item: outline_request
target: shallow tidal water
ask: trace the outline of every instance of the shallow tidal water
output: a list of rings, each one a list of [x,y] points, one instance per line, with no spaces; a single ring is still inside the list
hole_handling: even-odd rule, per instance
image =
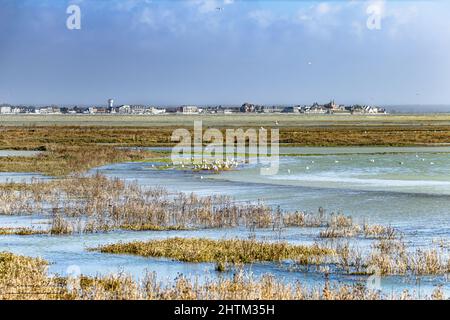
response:
[[[321,206],[328,212],[341,212],[352,217],[357,221],[375,224],[391,225],[403,233],[405,242],[412,247],[428,247],[437,239],[450,239],[450,147],[396,148],[282,148],[278,175],[260,176],[258,165],[245,165],[236,170],[217,174],[193,173],[189,171],[153,168],[150,163],[125,163],[105,166],[91,171],[139,183],[146,187],[162,186],[173,192],[193,192],[200,195],[220,194],[229,195],[239,201],[261,201],[284,210],[304,210],[314,212]],[[103,234],[60,236],[0,236],[0,250],[45,258],[51,262],[50,272],[63,275],[77,267],[81,273],[91,275],[113,273],[123,271],[139,278],[146,272],[156,272],[160,280],[173,279],[180,274],[201,279],[207,274],[211,277],[230,276],[231,272],[221,275],[214,271],[214,264],[197,264],[123,255],[113,255],[87,251],[86,249],[108,243],[137,240],[158,239],[177,236],[190,237],[229,238],[255,236],[259,239],[274,241],[281,239],[296,244],[317,242],[318,229],[292,228],[284,230],[280,233],[269,230],[260,230],[254,233],[241,228],[237,229],[158,232],[140,232],[120,231]],[[269,273],[290,282],[298,280],[309,286],[320,286],[325,280],[325,274],[313,271],[307,272],[287,263],[257,263],[245,268],[257,275]],[[437,285],[442,285],[446,293],[450,293],[450,287],[444,276],[418,278],[384,277],[380,284],[384,293],[399,292],[406,288],[427,295]],[[46,221],[45,217],[4,217],[0,218],[0,226],[43,226]],[[367,281],[366,277],[331,273],[329,279],[337,282],[354,283]],[[369,240],[358,240],[363,249],[371,245]]]

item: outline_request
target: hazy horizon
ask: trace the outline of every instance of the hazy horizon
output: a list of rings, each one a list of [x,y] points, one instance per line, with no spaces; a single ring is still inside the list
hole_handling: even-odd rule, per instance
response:
[[[214,0],[157,1],[143,0],[60,0],[0,0],[0,103],[40,105],[106,105],[107,98],[114,98],[117,104],[174,105],[186,104],[201,105],[239,105],[245,102],[269,105],[285,105],[326,103],[332,99],[341,104],[363,104],[423,110],[416,106],[427,106],[428,112],[435,110],[450,111],[450,19],[450,3],[443,1],[270,1]],[[81,30],[70,30],[66,27],[67,7],[74,3],[81,9]],[[375,12],[380,21],[379,29],[371,29],[366,25]]]

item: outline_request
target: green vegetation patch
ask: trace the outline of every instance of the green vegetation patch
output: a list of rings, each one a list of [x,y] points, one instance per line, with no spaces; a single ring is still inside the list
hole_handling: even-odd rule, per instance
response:
[[[36,229],[22,227],[18,228],[14,228],[2,227],[4,228],[0,228],[0,235],[22,235],[24,236],[29,235],[33,235],[48,234],[48,232],[43,230],[34,230]]]
[[[151,224],[147,224],[135,225],[127,224],[125,225],[120,225],[119,229],[131,231],[176,231],[189,230],[189,229],[182,226],[177,226],[179,225],[173,226],[164,226]]]
[[[225,261],[231,263],[250,263],[260,261],[279,261],[291,259],[295,260],[303,258],[306,256],[316,256],[333,254],[333,250],[322,248],[316,245],[310,246],[298,246],[285,243],[271,243],[261,242],[254,240],[242,240],[238,239],[222,240],[215,240],[196,238],[180,238],[176,237],[162,240],[153,240],[146,242],[141,242],[121,243],[102,246],[92,250],[97,250],[103,253],[128,254],[150,257],[164,257],[186,262],[220,262]]]

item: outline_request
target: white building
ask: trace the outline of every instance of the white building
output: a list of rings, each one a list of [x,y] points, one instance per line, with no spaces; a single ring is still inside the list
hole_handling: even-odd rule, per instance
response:
[[[186,105],[188,106],[184,106],[180,107],[178,111],[184,114],[195,114],[199,113],[199,108],[196,106],[192,106]]]
[[[370,106],[365,106],[364,109],[364,113],[372,114],[377,113],[377,110],[374,108]]]
[[[19,107],[15,107],[11,109],[11,113],[15,114],[19,114],[22,113],[22,109]]]
[[[10,106],[2,105],[4,106],[0,106],[0,114],[9,114],[13,111],[12,110]]]
[[[322,106],[313,106],[309,107],[306,107],[303,112],[309,114],[325,114],[329,111],[327,109]]]
[[[131,113],[134,114],[144,114],[145,112],[145,107],[141,105],[135,105],[131,106]]]
[[[123,105],[118,108],[118,112],[121,114],[130,114],[131,112],[131,106],[129,105]]]
[[[50,107],[46,107],[40,108],[35,109],[35,113],[40,114],[60,114],[60,108],[56,107],[48,106]]]
[[[148,109],[148,113],[153,114],[162,114],[166,113],[166,109],[154,108],[156,107],[152,107]]]

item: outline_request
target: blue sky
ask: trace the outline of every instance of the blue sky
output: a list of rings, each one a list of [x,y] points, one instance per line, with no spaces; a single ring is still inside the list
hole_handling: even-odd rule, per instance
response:
[[[119,103],[136,103],[174,105],[179,104],[240,104],[246,101],[267,104],[305,104],[328,101],[333,98],[342,103],[389,104],[450,104],[450,1],[294,1],[194,0],[163,1],[159,0],[0,0],[0,102],[39,104],[105,104],[107,98],[112,97]],[[78,4],[81,10],[81,30],[67,30],[66,25],[68,4]],[[380,14],[381,30],[371,30],[366,27],[368,6],[375,7]]]

